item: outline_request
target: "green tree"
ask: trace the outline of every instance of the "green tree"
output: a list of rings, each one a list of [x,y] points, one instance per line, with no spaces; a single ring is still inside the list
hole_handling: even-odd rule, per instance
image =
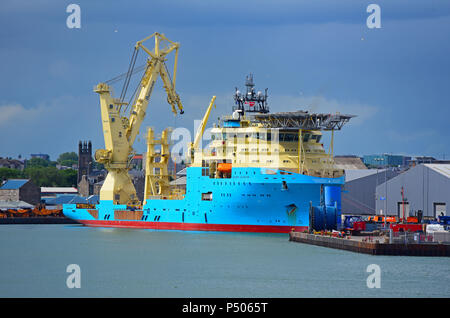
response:
[[[60,155],[57,160],[57,164],[58,163],[61,165],[70,167],[73,165],[78,163],[78,155],[74,152],[67,152],[60,154]]]
[[[31,159],[26,161],[26,166],[29,167],[47,167],[51,165],[51,162],[47,160],[40,158],[31,158]]]
[[[24,178],[25,176],[24,174],[21,170],[8,168],[0,168],[0,181],[3,181],[9,179],[17,179]]]
[[[77,187],[77,179],[78,175],[76,170],[72,169],[68,169],[64,170],[59,170],[62,180],[61,186],[70,187]]]
[[[45,167],[33,166],[31,167],[27,167],[24,172],[27,178],[31,179],[33,183],[40,187],[44,186],[45,187],[50,187],[63,186],[63,176],[59,172],[59,170],[55,167],[51,166]]]

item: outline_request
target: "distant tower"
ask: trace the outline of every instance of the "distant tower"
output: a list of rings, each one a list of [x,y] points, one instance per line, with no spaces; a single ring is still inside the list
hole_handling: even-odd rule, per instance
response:
[[[92,145],[90,140],[89,142],[83,141],[85,142],[79,141],[78,162],[78,175],[77,182],[78,184],[81,180],[83,175],[89,176],[91,174],[92,168]]]

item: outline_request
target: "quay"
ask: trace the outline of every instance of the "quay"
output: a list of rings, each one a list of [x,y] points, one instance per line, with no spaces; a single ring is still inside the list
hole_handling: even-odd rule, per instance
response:
[[[381,255],[426,256],[450,256],[450,244],[434,242],[420,243],[392,243],[384,242],[385,238],[383,236],[377,237],[371,237],[371,241],[366,241],[366,237],[347,237],[343,238],[321,235],[297,232],[289,232],[289,239],[290,241],[332,248],[373,255]]]
[[[0,218],[0,225],[3,224],[79,224],[79,223],[75,221],[65,217],[18,217],[14,218]]]

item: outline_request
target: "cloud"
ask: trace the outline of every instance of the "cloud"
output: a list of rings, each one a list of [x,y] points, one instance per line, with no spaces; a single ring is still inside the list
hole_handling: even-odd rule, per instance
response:
[[[10,123],[21,118],[24,114],[28,114],[27,111],[22,105],[18,104],[8,104],[6,105],[1,105],[0,108],[0,114],[1,112],[0,121],[0,129],[4,128],[4,126],[9,126]]]
[[[76,151],[77,144],[78,140],[86,138],[93,139],[98,146],[102,141],[101,129],[100,112],[92,111],[92,105],[90,101],[84,97],[61,96],[48,100],[44,101],[30,107],[17,103],[6,103],[0,104],[0,130],[6,138],[0,138],[0,156],[17,156],[17,154],[27,155],[34,152],[49,153],[53,160],[59,154],[66,151]]]

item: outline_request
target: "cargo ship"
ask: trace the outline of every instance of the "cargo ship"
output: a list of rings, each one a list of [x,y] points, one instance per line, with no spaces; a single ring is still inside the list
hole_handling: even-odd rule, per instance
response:
[[[114,142],[108,139],[108,133],[114,132],[114,122],[128,122],[124,120],[116,120],[121,102],[110,98],[108,86],[100,83],[95,90],[101,95],[102,116],[106,149],[98,150],[94,156],[97,161],[104,162],[109,172],[100,193],[100,202],[96,205],[84,205],[68,204],[63,206],[63,213],[67,217],[85,225],[99,227],[115,227],[166,230],[254,232],[287,233],[291,231],[304,231],[312,228],[339,229],[340,217],[341,188],[344,183],[344,171],[336,167],[333,158],[334,131],[338,130],[354,116],[339,114],[322,114],[303,111],[270,113],[267,92],[256,91],[253,76],[249,74],[246,78],[246,90],[243,94],[236,88],[231,114],[220,118],[211,130],[211,142],[205,147],[199,147],[215,96],[206,111],[194,141],[187,152],[186,183],[184,188],[171,185],[167,171],[167,159],[170,155],[168,138],[169,132],[165,130],[157,141],[152,129],[148,129],[145,179],[144,202],[138,202],[132,188],[126,178],[126,174],[120,175],[128,166],[119,166],[119,160],[112,153]],[[326,153],[322,141],[323,131],[331,131],[331,149]],[[149,82],[142,82],[141,88],[154,85]],[[139,113],[140,109],[135,106],[130,113]],[[143,95],[147,101],[148,91],[144,91]],[[133,135],[124,130],[124,136]],[[130,122],[137,121],[131,117]]]

